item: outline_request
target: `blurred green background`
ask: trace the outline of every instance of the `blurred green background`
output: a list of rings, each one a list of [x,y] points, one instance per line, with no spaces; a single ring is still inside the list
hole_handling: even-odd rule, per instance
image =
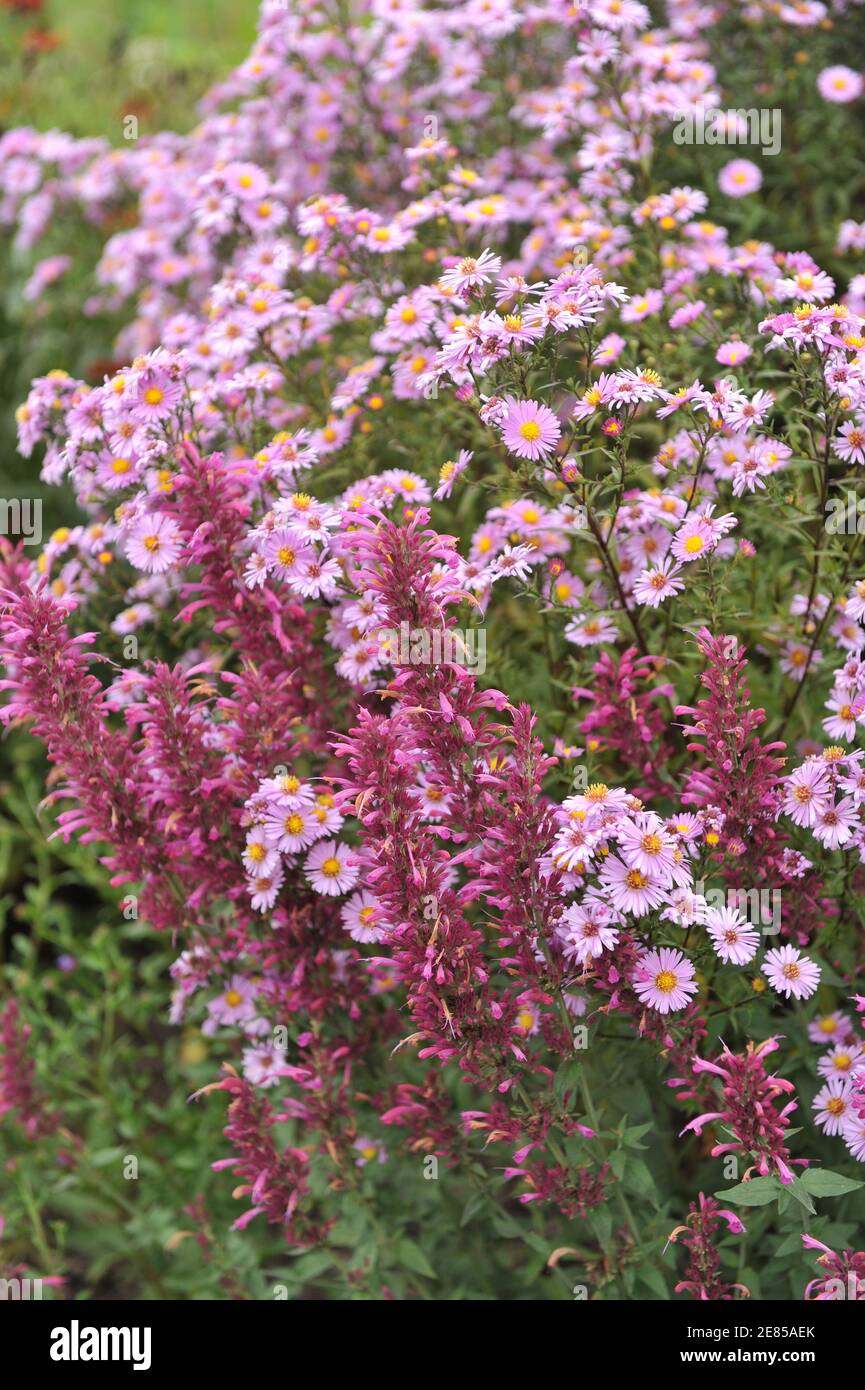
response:
[[[61,0],[0,0],[0,126],[31,125],[41,129],[56,127],[78,135],[99,135],[119,141],[123,114],[138,113],[142,133],[171,129],[185,130],[195,123],[195,103],[214,78],[226,73],[247,54],[256,29],[256,0],[85,0],[72,4]]]

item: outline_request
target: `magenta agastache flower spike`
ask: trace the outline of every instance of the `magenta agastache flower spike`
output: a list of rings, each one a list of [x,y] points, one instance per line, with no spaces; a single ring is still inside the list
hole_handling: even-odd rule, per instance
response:
[[[43,588],[33,590],[26,586],[0,594],[0,636],[4,663],[9,674],[0,684],[10,696],[0,712],[1,721],[26,720],[43,740],[62,780],[46,799],[48,804],[70,799],[76,805],[58,815],[58,832],[66,839],[78,833],[83,843],[100,841],[113,847],[106,861],[118,883],[160,870],[159,852],[141,815],[143,773],[129,734],[112,729],[100,681],[87,669],[97,654],[90,648],[95,634],[70,635],[66,624],[73,605],[53,597]]]
[[[724,838],[742,843],[751,858],[774,844],[775,836],[773,825],[778,806],[778,785],[785,761],[777,755],[784,750],[784,743],[762,744],[755,732],[766,719],[764,710],[752,708],[744,681],[746,663],[744,649],[733,637],[714,637],[704,628],[697,633],[697,645],[707,664],[699,679],[708,693],[694,707],[679,705],[675,713],[692,717],[693,723],[683,726],[685,734],[702,741],[689,743],[688,752],[702,755],[706,765],[690,771],[682,802],[699,807],[717,806],[725,813]]]
[[[808,1250],[818,1250],[822,1253],[817,1256],[817,1262],[824,1272],[807,1284],[802,1297],[807,1301],[865,1301],[865,1251],[855,1251],[850,1247],[838,1253],[806,1232],[802,1237],[803,1246]]]
[[[186,563],[197,567],[197,578],[185,581],[181,595],[187,600],[177,616],[186,623],[201,611],[211,611],[215,634],[229,634],[238,652],[272,678],[284,680],[286,671],[293,676],[285,694],[292,711],[317,727],[325,712],[313,692],[325,690],[321,650],[312,639],[312,618],[304,606],[268,587],[252,590],[244,583],[243,568],[248,546],[249,503],[242,473],[219,453],[204,456],[188,442],[179,451],[177,473],[172,477],[173,493],[164,510],[176,526],[186,548]]]
[[[232,1224],[234,1229],[243,1229],[259,1215],[264,1215],[267,1222],[282,1228],[289,1243],[303,1246],[318,1243],[326,1233],[329,1223],[315,1220],[304,1205],[309,1194],[310,1154],[304,1149],[293,1145],[278,1151],[273,1132],[276,1117],[266,1097],[249,1082],[228,1069],[229,1074],[205,1090],[222,1089],[230,1096],[225,1134],[235,1151],[234,1155],[211,1164],[214,1171],[228,1169],[241,1181],[234,1194],[238,1197],[247,1197],[252,1206]]]
[[[654,795],[663,790],[663,781],[656,770],[667,761],[671,751],[669,741],[664,737],[665,723],[659,704],[662,699],[673,696],[673,687],[666,684],[646,687],[664,664],[653,657],[639,657],[636,647],[629,647],[618,658],[605,651],[592,668],[594,680],[591,687],[574,687],[573,698],[591,700],[592,708],[581,720],[579,727],[582,734],[596,739],[619,755],[622,766],[634,771],[639,781],[633,788],[634,794],[641,797]]]
[[[0,1013],[0,1119],[10,1118],[16,1121],[31,1141],[55,1132],[61,1122],[60,1116],[51,1108],[36,1077],[35,1064],[30,1043],[33,1030],[30,1024],[22,1021],[17,1001],[9,997],[5,1002]]]
[[[720,1256],[716,1243],[724,1222],[728,1231],[735,1235],[744,1234],[745,1228],[739,1217],[732,1211],[725,1209],[712,1197],[700,1192],[697,1202],[691,1202],[685,1224],[675,1228],[668,1238],[668,1243],[679,1241],[687,1249],[689,1258],[684,1278],[675,1287],[676,1294],[686,1292],[699,1301],[732,1300],[737,1293],[742,1297],[750,1297],[749,1290],[743,1284],[726,1282],[722,1277]]]
[[[784,1185],[794,1180],[791,1164],[807,1165],[808,1159],[791,1159],[785,1140],[789,1117],[796,1108],[797,1101],[789,1100],[779,1108],[776,1103],[780,1097],[796,1092],[792,1082],[766,1072],[764,1059],[779,1046],[777,1040],[771,1037],[757,1044],[750,1042],[742,1053],[735,1054],[726,1048],[714,1062],[695,1057],[692,1066],[693,1073],[707,1073],[716,1078],[717,1109],[702,1114],[687,1124],[681,1133],[693,1132],[699,1135],[707,1124],[713,1124],[730,1131],[731,1139],[713,1144],[712,1157],[728,1153],[739,1153],[752,1160],[757,1173],[762,1176],[775,1172]]]

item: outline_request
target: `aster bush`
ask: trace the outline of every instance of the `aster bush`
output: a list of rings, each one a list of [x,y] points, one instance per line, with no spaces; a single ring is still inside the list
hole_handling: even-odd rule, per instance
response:
[[[19,452],[66,517],[41,546],[5,542],[0,560],[3,719],[25,759],[9,784],[10,808],[43,875],[28,883],[2,974],[0,1086],[8,1192],[0,1262],[88,1296],[108,1283],[151,1298],[865,1299],[865,746],[865,570],[859,500],[865,452],[865,224],[861,192],[862,7],[847,0],[770,3],[346,0],[264,2],[251,55],[205,97],[196,128],[117,144],[18,127],[0,136],[0,212],[36,335],[69,312],[51,300],[72,263],[84,286],[75,314],[118,328],[96,385],[59,366],[35,379],[17,414]],[[51,769],[37,807],[35,737]],[[98,903],[98,921],[75,915],[76,892]]]

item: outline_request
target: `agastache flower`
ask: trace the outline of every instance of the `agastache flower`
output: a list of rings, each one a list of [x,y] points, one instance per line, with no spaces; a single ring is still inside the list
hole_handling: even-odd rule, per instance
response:
[[[779,1046],[775,1038],[769,1038],[758,1044],[749,1041],[744,1052],[737,1054],[726,1048],[714,1062],[697,1057],[693,1060],[692,1071],[718,1078],[719,1109],[701,1115],[687,1124],[682,1132],[694,1131],[699,1135],[707,1124],[728,1130],[733,1138],[714,1144],[711,1151],[713,1158],[725,1153],[738,1153],[751,1158],[760,1176],[775,1171],[783,1184],[790,1184],[794,1176],[789,1163],[800,1163],[804,1160],[791,1160],[784,1140],[788,1117],[796,1107],[796,1100],[790,1100],[778,1110],[777,1099],[796,1090],[791,1082],[766,1073],[764,1059]]]

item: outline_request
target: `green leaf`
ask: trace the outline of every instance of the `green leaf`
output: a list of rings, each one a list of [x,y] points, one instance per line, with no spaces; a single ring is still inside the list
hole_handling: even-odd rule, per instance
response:
[[[774,1200],[782,1189],[779,1179],[774,1176],[764,1176],[741,1183],[728,1190],[715,1192],[714,1196],[725,1203],[731,1202],[738,1205],[753,1206],[767,1205]]]
[[[637,1269],[637,1277],[653,1292],[661,1299],[669,1301],[670,1295],[668,1285],[661,1272],[653,1264],[645,1262]]]
[[[639,1143],[639,1140],[646,1134],[655,1127],[653,1122],[633,1126],[626,1129],[623,1136],[623,1145],[630,1148],[643,1149],[647,1147]]]
[[[646,1163],[640,1158],[629,1156],[625,1174],[625,1183],[629,1190],[643,1196],[654,1194],[656,1190],[654,1178]]]
[[[827,1197],[843,1195],[863,1187],[863,1182],[851,1179],[841,1174],[823,1169],[807,1169],[801,1176],[799,1180],[809,1193],[818,1197]]]
[[[579,1088],[581,1071],[583,1063],[574,1059],[569,1059],[558,1068],[553,1083],[554,1096],[558,1102],[562,1101],[566,1093],[576,1094]]]
[[[801,1177],[797,1177],[793,1183],[786,1185],[785,1191],[791,1194],[805,1209],[810,1215],[816,1215],[816,1209],[805,1187],[802,1183]]]
[[[404,1237],[399,1241],[398,1252],[401,1263],[407,1268],[427,1278],[436,1279],[437,1277],[426,1256],[419,1246],[411,1239]]]
[[[774,1259],[783,1259],[795,1254],[801,1254],[802,1250],[802,1238],[800,1230],[795,1230],[779,1244],[774,1253]]]
[[[628,1161],[628,1155],[623,1151],[620,1150],[612,1152],[609,1156],[609,1163],[612,1170],[616,1177],[620,1180],[623,1178]]]
[[[472,1218],[486,1205],[487,1199],[486,1192],[473,1194],[467,1201],[460,1220],[460,1228],[465,1227]]]

